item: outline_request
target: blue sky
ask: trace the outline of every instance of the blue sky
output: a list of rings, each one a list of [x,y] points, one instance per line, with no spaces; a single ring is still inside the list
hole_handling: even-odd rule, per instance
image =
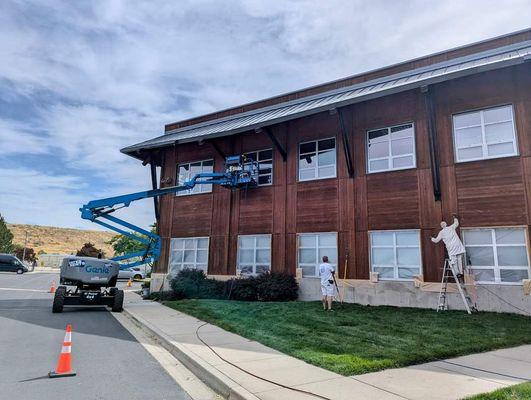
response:
[[[318,1],[110,1],[23,1],[5,0],[0,3],[0,210],[8,222],[95,229],[96,225],[80,220],[78,208],[88,200],[145,189],[150,186],[148,167],[120,153],[120,148],[161,134],[166,123],[316,84],[442,50],[529,27],[531,19],[531,2],[527,0],[501,1],[368,1],[340,0]],[[125,210],[129,219],[145,226],[153,222],[152,201],[146,201]]]

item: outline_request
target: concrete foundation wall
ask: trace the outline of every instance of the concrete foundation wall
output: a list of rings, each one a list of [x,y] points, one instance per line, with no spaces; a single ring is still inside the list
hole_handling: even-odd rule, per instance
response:
[[[429,288],[417,287],[413,282],[381,281],[374,283],[367,281],[350,281],[349,286],[345,286],[344,302],[355,303],[366,305],[388,305],[393,306],[437,309],[439,284],[430,284]],[[508,313],[531,314],[531,296],[525,294],[522,285],[490,285],[486,287],[477,286],[477,306],[480,311],[507,312]],[[300,278],[299,299],[304,301],[321,300],[320,280],[316,278]],[[457,292],[448,294],[449,309],[465,309],[460,296]],[[338,283],[340,292],[344,291],[340,280]],[[510,303],[522,310],[517,309],[506,303]]]

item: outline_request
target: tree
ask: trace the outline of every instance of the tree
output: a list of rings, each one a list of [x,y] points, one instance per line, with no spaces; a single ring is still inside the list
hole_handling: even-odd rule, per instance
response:
[[[101,253],[101,257],[104,258],[105,254],[104,253],[101,249],[97,249],[94,244],[88,242],[86,243],[85,243],[81,249],[77,251],[76,256],[92,257],[97,258]]]
[[[16,257],[23,261],[26,261],[32,263],[37,260],[37,257],[33,248],[30,248],[26,247],[25,253],[24,251],[24,247],[22,246],[16,246],[15,251],[15,253]],[[24,256],[24,260],[23,260],[23,256]]]
[[[12,241],[14,236],[7,226],[4,219],[0,213],[0,253],[11,253],[15,250],[15,246],[14,246]]]
[[[110,241],[106,244],[110,244],[114,250],[115,256],[119,256],[134,252],[145,250],[146,245],[128,236],[119,234],[112,237]],[[156,234],[156,223],[151,226],[151,232]],[[146,235],[142,235],[135,235],[142,239],[150,240]]]

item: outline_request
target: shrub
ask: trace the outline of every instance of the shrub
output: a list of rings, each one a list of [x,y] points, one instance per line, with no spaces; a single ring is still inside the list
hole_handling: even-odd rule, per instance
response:
[[[257,293],[259,301],[287,301],[296,300],[298,296],[298,284],[293,275],[281,273],[269,273],[260,275],[256,278],[257,282]]]
[[[233,279],[226,281],[225,286],[225,297],[230,300],[251,301],[258,301],[257,281],[256,277],[251,276],[247,278]]]
[[[223,298],[225,283],[217,280],[207,278],[202,270],[188,269],[183,269],[174,277],[170,281],[170,285],[173,291],[175,298],[180,299],[219,299]]]

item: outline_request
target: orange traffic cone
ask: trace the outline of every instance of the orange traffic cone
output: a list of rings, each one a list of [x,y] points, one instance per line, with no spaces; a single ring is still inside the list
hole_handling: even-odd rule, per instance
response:
[[[69,323],[66,328],[66,331],[61,353],[58,360],[57,366],[55,371],[49,372],[49,377],[52,378],[74,376],[77,374],[71,369],[71,344],[72,346],[71,337],[71,333],[72,329]]]
[[[132,281],[130,277],[129,279],[126,286],[129,287],[133,286],[132,285]]]
[[[55,293],[55,283],[53,280],[50,288],[49,293]]]

